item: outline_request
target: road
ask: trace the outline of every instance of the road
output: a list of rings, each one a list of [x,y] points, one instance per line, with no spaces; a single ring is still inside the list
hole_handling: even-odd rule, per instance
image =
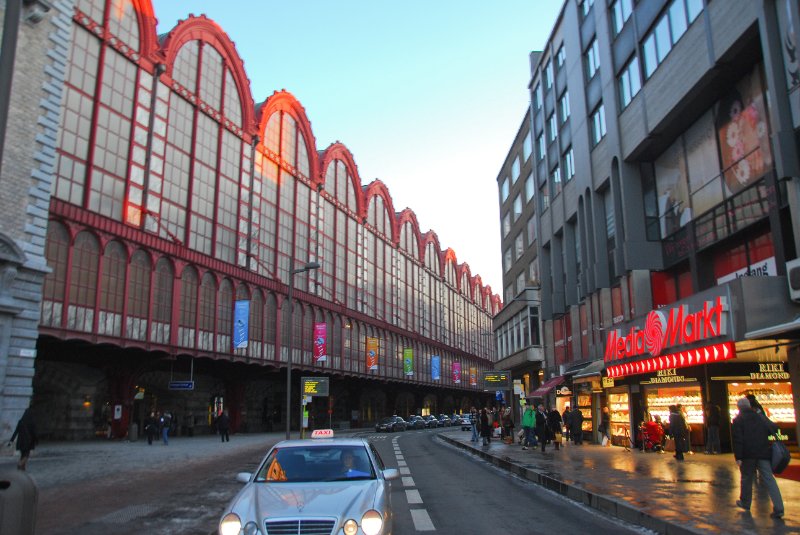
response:
[[[237,472],[254,470],[268,447],[282,437],[273,435],[258,438],[232,437],[229,448],[212,439],[198,438],[171,442],[170,446],[135,444],[113,445],[82,460],[84,468],[76,474],[74,452],[42,453],[28,465],[40,488],[36,527],[36,534],[54,535],[79,533],[83,535],[118,534],[188,534],[209,535],[216,532],[217,521],[225,505],[242,485],[234,480]],[[393,483],[392,498],[395,510],[395,534],[410,534],[425,531],[443,534],[510,533],[529,535],[558,532],[563,533],[645,533],[640,529],[627,526],[509,474],[436,438],[438,432],[463,433],[454,429],[417,431],[391,434],[357,433],[374,441],[386,465],[401,469],[401,479]]]

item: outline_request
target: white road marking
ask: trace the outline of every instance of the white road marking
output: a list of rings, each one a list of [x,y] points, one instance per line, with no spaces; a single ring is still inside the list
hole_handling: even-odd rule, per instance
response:
[[[434,531],[436,530],[426,509],[411,509],[410,511],[415,527],[416,531]]]
[[[404,460],[398,459],[398,466],[407,466],[407,464]]]
[[[407,467],[399,467],[399,471],[401,475],[410,475],[410,469]]]
[[[408,504],[419,504],[423,503],[420,494],[418,490],[414,489],[415,490],[407,490],[405,491]]]
[[[404,477],[403,476],[402,481],[404,487],[414,487],[415,483],[412,477]]]

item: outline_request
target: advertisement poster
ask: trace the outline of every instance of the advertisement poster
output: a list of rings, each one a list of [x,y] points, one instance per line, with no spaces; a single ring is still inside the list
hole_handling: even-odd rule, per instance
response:
[[[378,338],[372,337],[366,337],[366,368],[370,371],[374,370],[378,370],[378,350],[379,352]]]
[[[452,367],[452,375],[454,384],[460,384],[461,380],[461,363],[459,362],[453,362]]]
[[[246,348],[248,344],[249,316],[249,305],[251,303],[247,300],[235,301],[234,308],[234,321],[233,344],[234,349]]]
[[[431,358],[431,377],[433,381],[440,381],[440,375],[441,363],[440,356],[434,354]]]
[[[315,363],[325,362],[327,359],[326,349],[327,327],[326,322],[314,323],[314,351],[313,358]]]
[[[403,368],[405,376],[413,376],[414,371],[413,364],[413,348],[405,348],[403,351]]]
[[[470,367],[469,372],[469,382],[470,386],[477,386],[477,368],[475,367]]]

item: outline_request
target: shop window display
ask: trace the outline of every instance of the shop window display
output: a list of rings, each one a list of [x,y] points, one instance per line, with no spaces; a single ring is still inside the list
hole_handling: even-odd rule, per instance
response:
[[[611,434],[612,445],[623,446],[628,445],[630,438],[630,409],[629,394],[625,392],[623,393],[610,393],[608,396],[608,402],[610,414]]]
[[[738,415],[737,400],[749,394],[754,395],[763,408],[767,417],[779,426],[779,432],[783,440],[787,440],[791,443],[797,444],[795,429],[796,418],[793,403],[793,394],[790,382],[776,382],[768,383],[757,382],[749,383],[728,383],[728,401],[731,420]]]
[[[646,390],[646,403],[649,414],[653,419],[657,414],[663,422],[669,422],[669,406],[681,404],[685,411],[687,424],[696,424],[700,425],[704,424],[703,406],[700,386],[691,386],[687,387],[651,388]]]

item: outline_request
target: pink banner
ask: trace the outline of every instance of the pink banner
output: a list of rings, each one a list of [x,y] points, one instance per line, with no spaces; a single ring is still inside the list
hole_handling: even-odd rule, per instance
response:
[[[456,384],[460,384],[461,380],[461,363],[459,362],[453,362],[452,366],[453,382]]]
[[[314,323],[314,363],[325,362],[327,359],[326,348],[327,328],[326,323]]]

